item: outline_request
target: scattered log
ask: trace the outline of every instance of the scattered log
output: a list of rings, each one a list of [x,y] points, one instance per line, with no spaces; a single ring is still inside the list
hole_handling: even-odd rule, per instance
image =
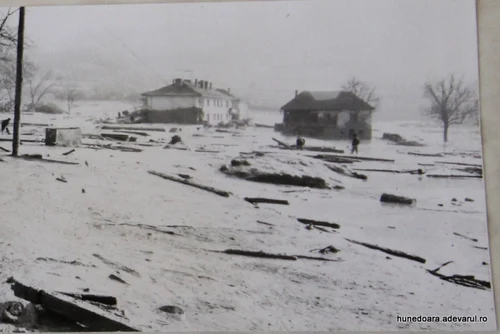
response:
[[[57,178],[56,179],[56,180],[64,183],[67,183],[67,180],[65,178],[61,177]]]
[[[144,132],[137,131],[121,130],[115,130],[112,132],[119,132],[128,134],[132,134],[142,136],[151,136],[148,133]]]
[[[167,131],[163,128],[140,127],[120,126],[108,125],[104,125],[106,126],[102,126],[101,129],[106,130],[128,130],[132,131],[161,132],[165,132]]]
[[[212,187],[210,187],[195,183],[191,181],[180,178],[178,178],[161,173],[154,171],[148,171],[149,174],[155,175],[168,180],[180,183],[194,187],[200,189],[216,194],[223,197],[229,197],[230,193],[226,191],[216,189]]]
[[[138,153],[143,151],[142,149],[130,147],[124,146],[111,146],[108,148],[115,150],[119,150],[123,152],[133,152]]]
[[[223,165],[219,170],[225,174],[244,179],[248,181],[281,185],[299,186],[320,189],[330,189],[328,185],[324,179],[317,177],[305,176],[307,175],[299,176],[283,173],[279,174],[275,173],[265,173],[257,171],[247,172],[228,168],[227,166]]]
[[[15,296],[26,300],[37,305],[41,305],[43,309],[67,319],[73,321],[82,325],[93,331],[108,331],[112,332],[119,331],[129,331],[138,332],[138,330],[124,323],[124,317],[119,318],[117,315],[109,313],[97,305],[85,302],[60,293],[54,292],[49,293],[45,291],[33,288],[15,281],[12,287]]]
[[[322,159],[328,161],[328,159],[342,158],[352,160],[377,161],[378,162],[395,162],[395,160],[393,159],[378,158],[368,157],[355,156],[355,157],[343,155],[339,155],[333,154],[331,155],[319,155],[315,156],[319,159]]]
[[[177,174],[178,176],[184,179],[192,179],[192,177],[190,175],[186,174]]]
[[[331,259],[320,257],[315,257],[299,255],[294,255],[299,259],[317,260],[320,261],[335,262],[339,262],[343,260],[337,259]]]
[[[102,137],[119,141],[128,141],[130,137],[130,136],[126,134],[110,133],[101,133],[101,135]]]
[[[355,172],[353,172],[339,166],[330,165],[326,164],[326,167],[331,170],[342,175],[354,178],[363,180],[367,180],[368,177],[366,175]]]
[[[73,149],[71,150],[66,152],[62,154],[62,155],[66,156],[71,154],[71,153],[75,152],[75,149]]]
[[[289,202],[286,200],[271,199],[265,198],[251,198],[245,197],[244,200],[252,204],[265,203],[270,204],[289,205]]]
[[[113,306],[117,305],[117,301],[116,297],[110,296],[99,295],[89,294],[79,294],[62,292],[58,292],[58,293],[78,299],[86,301],[88,301],[100,303],[106,305]]]
[[[339,229],[340,227],[340,225],[335,223],[331,223],[322,221],[318,221],[309,219],[301,218],[297,218],[297,222],[298,221],[303,224],[307,225],[311,225],[327,227],[335,229]]]
[[[336,149],[337,148],[324,147],[308,146],[304,146],[303,150],[311,151],[316,152],[335,153],[337,153],[341,154],[345,152],[344,150]]]
[[[454,232],[453,233],[453,234],[461,237],[472,241],[474,242],[478,242],[478,239],[474,238],[471,238],[461,234]]]
[[[462,163],[458,162],[440,161],[435,161],[435,163],[444,164],[450,164],[464,166],[475,167],[480,168],[484,167],[480,164],[476,164]]]
[[[444,155],[442,153],[430,154],[414,152],[409,152],[406,154],[415,156],[430,157],[444,157]]]
[[[224,133],[238,134],[238,132],[231,131],[227,130],[220,129],[216,129],[215,132]]]
[[[353,158],[346,158],[333,156],[317,155],[315,156],[308,156],[310,157],[333,163],[346,164],[351,164],[357,162],[361,162],[361,160],[357,160]]]
[[[156,232],[172,235],[177,235],[175,232],[166,230],[163,230],[157,227],[158,226],[143,224],[136,224],[124,223],[120,223],[118,224],[107,224],[105,225],[116,226],[126,226],[135,227],[143,229],[152,230]]]
[[[20,139],[20,143],[42,143],[45,141],[40,139],[39,140],[33,139]],[[12,139],[10,138],[0,138],[0,142],[12,142]]]
[[[491,290],[491,283],[487,281],[481,280],[476,279],[473,275],[456,275],[448,276],[438,273],[439,269],[453,261],[450,261],[437,268],[433,270],[425,270],[431,274],[431,275],[436,276],[445,281],[459,285],[482,290]]]
[[[380,200],[381,202],[386,203],[391,203],[409,205],[415,204],[416,200],[411,198],[400,196],[385,193],[381,195]]]
[[[220,151],[208,150],[197,149],[196,151],[195,149],[195,152],[202,153],[212,153],[217,154],[215,153],[220,153]]]
[[[96,253],[93,254],[93,256],[100,260],[107,265],[112,268],[126,272],[133,275],[137,277],[140,277],[140,274],[136,271],[130,268],[115,262],[109,260]]]
[[[43,158],[42,155],[38,154],[27,154],[19,156],[14,158],[18,158],[29,161],[40,161],[50,163],[54,163],[70,165],[79,165],[79,163],[75,162],[63,161],[59,160],[47,159]]]
[[[353,168],[353,170],[357,171],[374,172],[381,172],[392,173],[399,174],[403,172],[398,170],[380,169],[367,169],[357,168]]]
[[[51,262],[61,263],[78,266],[91,267],[96,268],[96,266],[94,265],[87,265],[77,260],[69,261],[55,259],[51,258],[40,257],[36,259],[36,261],[40,261]]]
[[[270,125],[260,124],[254,124],[255,127],[265,128],[269,128],[274,129],[274,126]]]
[[[471,247],[483,250],[488,250],[488,248],[486,247],[477,246],[473,246]]]
[[[319,253],[324,254],[332,253],[334,254],[340,252],[340,250],[336,248],[335,247],[331,245],[321,249],[314,249],[309,252],[313,252],[318,251]]]
[[[276,254],[267,253],[262,251],[248,251],[242,250],[229,249],[222,251],[217,251],[219,252],[232,255],[238,255],[252,257],[278,259],[296,261],[297,257],[295,256]]]
[[[457,175],[449,174],[451,175],[437,174],[427,174],[427,177],[434,178],[451,178],[456,179],[465,178],[483,178],[483,176],[481,175]]]
[[[289,149],[291,149],[291,146],[274,138],[271,139],[273,140],[278,143],[278,144],[283,146]]]
[[[0,146],[0,150],[4,151],[5,152],[9,152],[11,151]]]
[[[110,274],[109,277],[111,279],[119,282],[123,284],[129,285],[128,283],[116,275],[114,274]]]
[[[166,149],[175,149],[179,150],[188,151],[188,148],[184,147],[178,147],[171,145],[167,145],[163,148]]]
[[[272,226],[276,226],[273,224],[261,221],[258,220],[257,223],[259,223],[265,225]]]
[[[371,249],[378,250],[391,255],[398,257],[406,258],[420,263],[424,263],[427,261],[426,260],[420,257],[412,255],[399,251],[381,247],[379,246],[366,243],[353,240],[349,239],[346,238],[347,241],[364,246]]]

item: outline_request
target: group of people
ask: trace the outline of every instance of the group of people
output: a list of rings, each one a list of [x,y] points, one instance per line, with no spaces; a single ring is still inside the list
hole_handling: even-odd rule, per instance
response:
[[[351,154],[354,154],[354,151],[357,155],[358,153],[358,147],[360,143],[360,141],[356,133],[354,133],[352,137],[351,148]],[[305,139],[303,138],[299,135],[296,140],[296,145],[297,149],[301,150],[304,148],[305,144]]]

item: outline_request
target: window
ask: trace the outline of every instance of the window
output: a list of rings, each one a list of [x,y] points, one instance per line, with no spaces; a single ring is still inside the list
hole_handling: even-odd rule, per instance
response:
[[[203,98],[200,98],[199,101],[199,106],[202,107],[203,105]]]

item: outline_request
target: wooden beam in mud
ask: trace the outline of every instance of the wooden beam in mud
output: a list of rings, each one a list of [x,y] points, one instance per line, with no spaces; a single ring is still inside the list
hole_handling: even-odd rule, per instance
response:
[[[345,155],[331,154],[329,155],[321,155],[315,156],[319,159],[327,160],[327,162],[329,158],[334,158],[332,159],[339,158],[349,159],[360,160],[368,161],[389,162],[395,162],[395,160],[393,159],[377,158],[371,157],[353,156]]]
[[[148,171],[149,174],[155,175],[160,177],[164,179],[194,187],[200,189],[210,192],[223,197],[229,197],[230,193],[226,191],[220,190],[215,188],[202,185],[189,180],[175,177],[167,175],[166,174],[154,171]]]
[[[106,125],[101,127],[101,129],[106,130],[123,130],[138,131],[142,131],[161,132],[165,132],[167,131],[163,128],[143,127],[120,126],[110,125]]]
[[[285,205],[289,205],[289,203],[287,200],[283,200],[264,198],[253,198],[245,197],[244,200],[252,204],[264,203],[271,204]]]
[[[347,241],[372,249],[381,251],[388,254],[399,257],[405,258],[421,263],[426,263],[426,260],[420,257],[413,255],[408,254],[400,251],[394,250],[388,248],[384,248],[376,245],[366,243],[353,240],[349,239],[346,238]]]
[[[41,305],[45,310],[80,324],[93,331],[106,331],[113,332],[117,331],[132,332],[140,331],[126,324],[124,319],[117,316],[95,305],[82,300],[77,299],[70,296],[55,292],[48,292],[31,287],[14,281],[12,288],[15,296],[23,299],[37,305]]]

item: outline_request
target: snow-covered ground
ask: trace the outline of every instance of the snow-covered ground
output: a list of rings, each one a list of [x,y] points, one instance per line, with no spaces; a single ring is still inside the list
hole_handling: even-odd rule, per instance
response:
[[[21,153],[39,153],[54,159],[80,162],[80,165],[65,165],[15,159],[5,156],[0,164],[2,216],[0,282],[11,276],[47,290],[78,292],[87,287],[92,292],[114,295],[132,325],[144,331],[198,331],[273,330],[277,331],[400,330],[496,330],[493,293],[445,282],[425,271],[449,261],[454,261],[439,271],[443,274],[473,275],[478,279],[490,281],[490,256],[488,238],[483,179],[435,179],[415,175],[361,172],[369,176],[366,181],[345,177],[326,168],[323,161],[309,157],[318,153],[278,150],[272,138],[293,142],[270,129],[251,127],[238,131],[239,135],[191,126],[155,125],[166,128],[168,132],[150,132],[148,137],[138,136],[138,142],[120,144],[143,149],[138,153],[81,147],[68,156],[61,155],[69,149],[26,143],[20,147]],[[403,123],[374,123],[373,141],[360,144],[360,155],[395,159],[394,163],[372,162],[355,163],[353,168],[402,169],[425,168],[429,174],[458,174],[451,165],[435,164],[442,161],[482,164],[479,129],[462,128],[452,129],[448,145],[443,147],[441,130],[435,124]],[[218,169],[243,153],[253,151],[274,152],[248,161],[258,166],[324,178],[330,185],[343,185],[345,190],[322,190],[249,182],[224,175]],[[22,122],[46,123],[56,126],[80,126],[86,134],[99,132],[92,120],[116,116],[117,112],[132,108],[130,104],[113,102],[80,103],[69,115],[24,115]],[[326,262],[301,259],[294,261],[254,258],[210,252],[210,250],[241,249],[296,255],[321,256],[309,251],[334,245],[340,252],[326,257],[342,261]],[[397,323],[397,316],[428,315],[487,316],[489,321],[483,324]],[[231,196],[226,198],[149,174],[149,170],[175,175],[179,173],[191,175],[196,182],[231,192]],[[180,134],[189,151],[137,145],[151,140],[170,139],[172,127],[182,127]],[[394,249],[425,258],[425,265],[348,242],[345,238]],[[335,234],[306,229],[296,218],[305,218],[338,223],[341,227]],[[383,205],[379,200],[383,191],[417,199],[414,207]],[[380,139],[383,132],[397,133],[409,140],[423,141],[427,147],[394,146]],[[107,278],[116,271],[93,254],[134,269],[138,276],[120,270],[119,274],[129,286]],[[261,204],[259,209],[245,201],[243,197],[264,197],[289,200],[290,206]],[[184,309],[185,315],[176,318],[156,310],[162,305],[176,305]],[[280,116],[254,112],[254,122],[271,125],[280,121]],[[325,146],[347,149],[349,143],[306,139],[306,145]],[[409,151],[422,153],[459,152],[473,153],[441,158],[407,155]],[[3,300],[15,300],[8,284],[0,284],[0,295]],[[137,224],[151,225],[177,233],[173,235],[141,228]],[[44,138],[44,128],[24,126],[21,133],[37,130],[36,137]],[[68,261],[78,260],[83,266],[41,259]],[[477,242],[458,236],[454,233],[476,238]],[[55,180],[61,175],[67,179],[67,184]],[[202,148],[219,153],[195,152]],[[419,163],[435,165],[422,168]],[[11,143],[0,143],[6,149]]]

